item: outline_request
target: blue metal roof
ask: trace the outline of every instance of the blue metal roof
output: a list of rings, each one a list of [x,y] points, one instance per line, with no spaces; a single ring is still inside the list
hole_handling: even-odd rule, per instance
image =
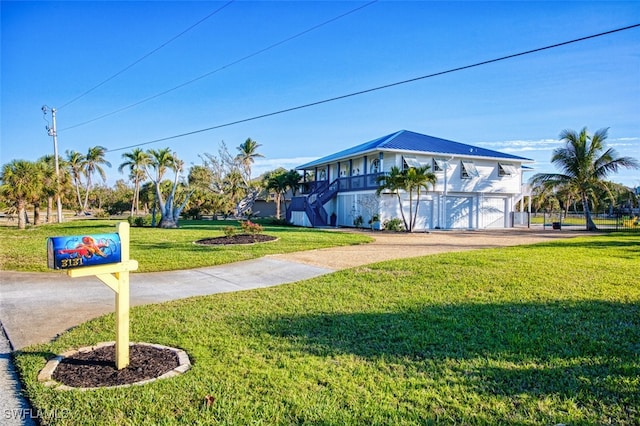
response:
[[[397,132],[353,147],[321,158],[317,160],[299,166],[295,169],[301,170],[329,163],[343,159],[374,151],[400,151],[419,152],[448,155],[455,155],[467,157],[487,157],[506,160],[514,160],[530,162],[534,160],[479,147],[403,130]]]

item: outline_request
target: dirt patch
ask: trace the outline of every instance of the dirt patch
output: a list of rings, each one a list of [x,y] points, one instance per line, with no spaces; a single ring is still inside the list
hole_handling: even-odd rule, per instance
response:
[[[398,233],[383,231],[375,232],[371,231],[339,230],[335,232],[361,232],[374,238],[374,243],[360,245],[337,247],[274,255],[272,257],[336,270],[355,267],[388,260],[416,257],[440,253],[529,244],[564,238],[576,237],[582,235],[589,235],[589,233],[567,232],[538,229],[514,229],[507,229],[468,231],[438,231],[415,233]]]
[[[237,234],[239,235],[217,237],[211,238],[202,239],[195,242],[196,244],[203,245],[234,245],[253,244],[257,243],[273,241],[277,239],[277,237],[261,234]]]
[[[143,345],[131,345],[129,349],[129,355],[130,364],[125,368],[118,370],[115,363],[115,346],[107,346],[99,347],[87,352],[78,352],[61,360],[53,373],[52,377],[55,381],[74,388],[88,388],[118,386],[135,383],[159,377],[179,366],[179,359],[175,352],[169,349]]]

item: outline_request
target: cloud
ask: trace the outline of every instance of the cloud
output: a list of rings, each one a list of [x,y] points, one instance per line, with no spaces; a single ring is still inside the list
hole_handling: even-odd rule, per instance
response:
[[[256,160],[252,167],[252,176],[258,176],[265,172],[273,170],[281,167],[288,170],[292,169],[298,166],[317,159],[319,157],[291,157],[289,158],[281,158],[259,159]]]
[[[543,139],[539,140],[514,140],[508,141],[486,142],[479,142],[477,145],[492,149],[499,151],[511,153],[517,152],[536,151],[549,151],[558,147],[561,145],[560,141],[553,139]]]

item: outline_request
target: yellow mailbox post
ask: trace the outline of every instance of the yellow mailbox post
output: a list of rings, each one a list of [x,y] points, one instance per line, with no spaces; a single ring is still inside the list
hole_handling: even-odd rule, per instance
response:
[[[67,269],[67,273],[71,278],[94,275],[115,292],[116,334],[116,368],[120,370],[129,365],[129,305],[130,301],[129,272],[138,269],[138,261],[130,259],[129,247],[130,243],[130,228],[127,222],[118,223],[116,228],[117,234],[103,234],[95,236],[60,237],[49,238],[48,247],[48,256],[49,266],[55,269]],[[114,259],[116,263],[108,263]]]

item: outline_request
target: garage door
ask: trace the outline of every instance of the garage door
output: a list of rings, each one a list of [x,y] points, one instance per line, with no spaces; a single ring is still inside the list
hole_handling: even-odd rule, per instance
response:
[[[505,228],[506,224],[505,223],[506,199],[494,197],[495,198],[484,198],[480,211],[480,222],[484,228]]]
[[[449,229],[467,229],[472,227],[472,221],[471,223],[472,215],[471,216],[472,209],[472,197],[452,197],[448,196],[446,200],[446,227]]]

